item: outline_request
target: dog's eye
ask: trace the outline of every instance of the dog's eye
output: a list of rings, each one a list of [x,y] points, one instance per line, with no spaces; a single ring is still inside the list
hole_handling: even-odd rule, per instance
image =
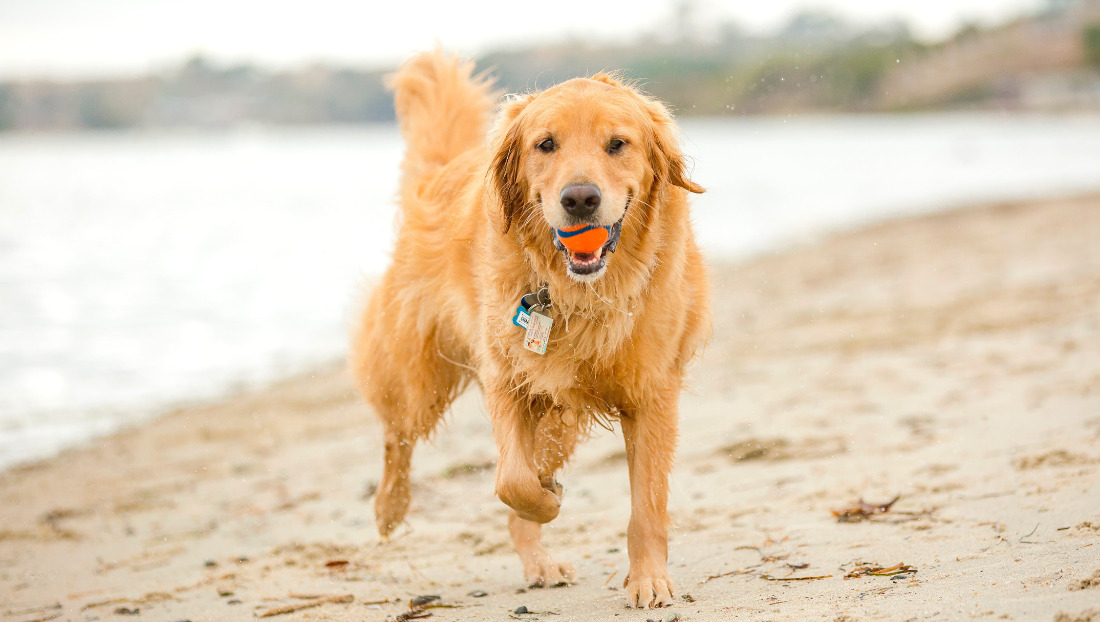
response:
[[[556,150],[556,144],[552,138],[548,138],[537,145],[537,147],[539,150],[545,153],[550,153]]]
[[[608,144],[607,149],[607,153],[612,154],[612,155],[618,153],[626,145],[625,141],[618,139],[612,139]]]

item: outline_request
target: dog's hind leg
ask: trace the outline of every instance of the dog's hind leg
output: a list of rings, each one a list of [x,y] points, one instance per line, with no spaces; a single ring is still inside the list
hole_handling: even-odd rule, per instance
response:
[[[397,374],[405,378],[415,378],[415,386],[404,386],[402,391],[391,388],[391,394],[402,394],[403,400],[385,400],[375,404],[385,428],[383,474],[377,490],[374,504],[378,531],[385,538],[404,520],[410,501],[409,476],[413,451],[418,441],[431,435],[462,383],[462,377],[431,361],[425,365],[413,365],[418,368]]]
[[[383,475],[377,489],[374,504],[377,528],[382,538],[387,538],[403,520],[406,514],[410,500],[409,474],[412,454],[417,439],[401,432],[387,429],[385,435]]]
[[[450,361],[464,358],[433,330],[419,332],[410,325],[408,316],[379,309],[381,297],[375,297],[365,313],[364,328],[353,342],[351,357],[352,371],[367,402],[372,405],[384,428],[384,449],[383,472],[374,503],[378,531],[384,539],[404,520],[410,501],[409,476],[413,451],[418,441],[431,435],[443,414],[468,380],[468,370]],[[452,354],[447,360],[440,355],[445,350]]]
[[[386,538],[404,519],[410,500],[409,476],[413,451],[418,440],[430,437],[449,405],[465,385],[466,378],[461,367],[440,358],[438,345],[432,341],[419,350],[419,356],[401,361],[390,361],[390,378],[384,398],[375,402],[385,429],[383,474],[375,497],[375,511],[378,530]]]

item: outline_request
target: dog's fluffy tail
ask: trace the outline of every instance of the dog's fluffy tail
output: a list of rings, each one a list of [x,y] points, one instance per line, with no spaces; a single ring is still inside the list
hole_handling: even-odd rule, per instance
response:
[[[389,78],[388,85],[395,93],[396,115],[407,147],[402,167],[402,193],[413,192],[421,180],[459,155],[484,141],[497,93],[492,90],[492,80],[483,75],[473,76],[474,64],[437,49],[411,57]]]

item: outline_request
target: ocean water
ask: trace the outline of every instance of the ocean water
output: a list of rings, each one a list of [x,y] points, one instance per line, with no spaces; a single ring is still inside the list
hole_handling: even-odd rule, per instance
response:
[[[249,129],[223,133],[130,133],[51,135],[0,135],[0,466],[40,457],[183,404],[205,400],[297,372],[343,355],[347,330],[367,278],[383,269],[392,246],[396,182],[402,143],[394,127]],[[709,191],[694,199],[693,216],[702,245],[715,260],[769,251],[828,231],[893,217],[983,202],[1100,190],[1100,117],[931,115],[894,117],[833,117],[687,120],[682,124],[694,179]]]

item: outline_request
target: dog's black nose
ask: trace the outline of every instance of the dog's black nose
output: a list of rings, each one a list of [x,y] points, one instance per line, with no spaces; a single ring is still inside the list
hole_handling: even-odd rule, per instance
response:
[[[601,200],[601,194],[599,188],[592,184],[573,184],[565,187],[562,191],[560,197],[560,202],[564,210],[573,217],[584,218],[591,216],[599,207]]]

